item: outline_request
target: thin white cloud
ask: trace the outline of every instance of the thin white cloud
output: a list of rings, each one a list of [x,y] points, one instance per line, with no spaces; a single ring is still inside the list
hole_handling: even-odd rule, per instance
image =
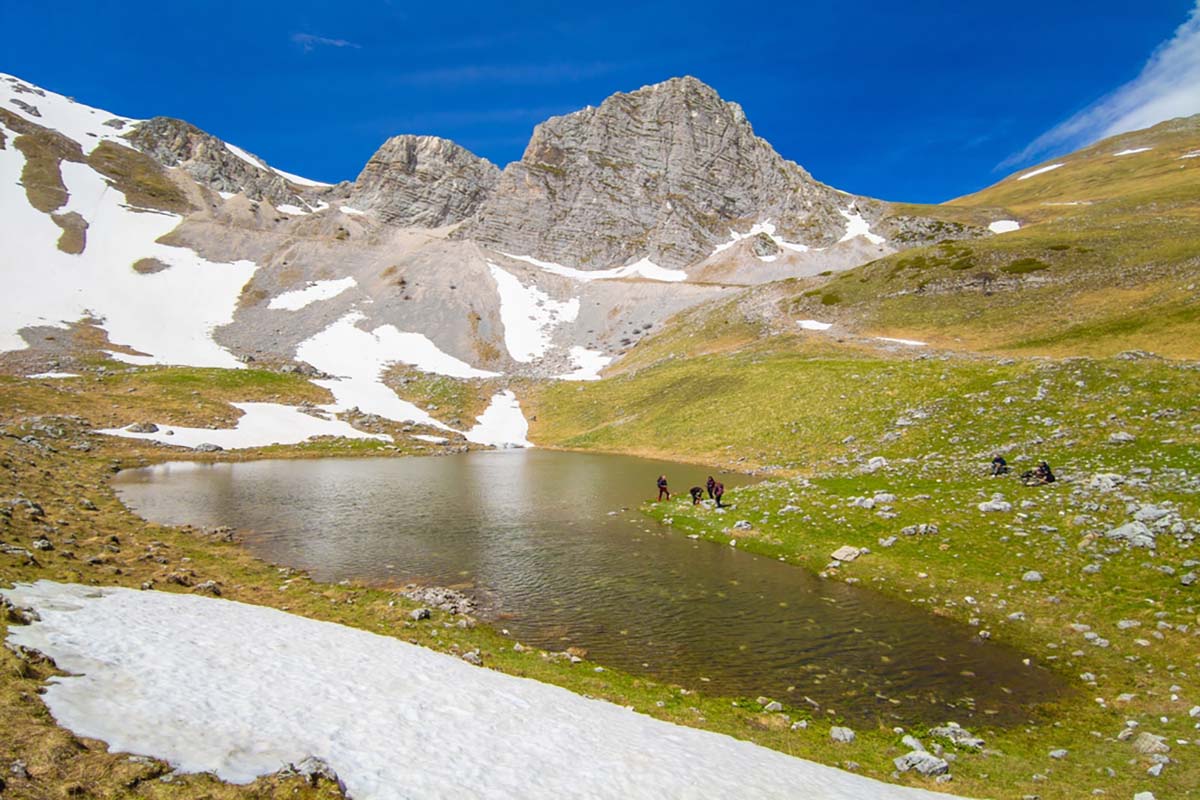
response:
[[[302,47],[305,52],[311,52],[316,46],[329,46],[337,48],[346,48],[361,49],[361,45],[347,40],[331,38],[305,33],[293,33],[290,38],[293,43]]]
[[[584,80],[611,72],[616,68],[614,64],[599,62],[579,64],[561,63],[512,65],[465,65],[448,68],[424,70],[398,74],[391,78],[396,84],[441,87],[486,83],[518,85],[541,85]]]
[[[1137,77],[1037,138],[1027,148],[1005,160],[1002,167],[1028,162],[1035,157],[1054,152],[1060,153],[1093,143],[1104,138],[1148,127],[1166,120],[1200,113],[1200,0],[1198,0],[1189,17],[1175,32],[1173,36],[1154,51]]]

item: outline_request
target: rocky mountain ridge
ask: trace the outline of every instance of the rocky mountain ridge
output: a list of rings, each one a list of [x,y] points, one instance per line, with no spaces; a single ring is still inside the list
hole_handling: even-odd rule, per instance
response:
[[[537,127],[521,161],[508,165],[480,210],[457,234],[500,249],[584,268],[605,268],[646,257],[658,265],[680,268],[701,260],[729,238],[730,231],[770,220],[781,238],[812,248],[834,245],[846,233],[847,213],[863,215],[870,224],[882,215],[883,203],[842,193],[813,179],[802,167],[783,158],[754,132],[740,105],[724,101],[712,88],[692,77],[683,77],[608,98],[599,106],[548,120]]]

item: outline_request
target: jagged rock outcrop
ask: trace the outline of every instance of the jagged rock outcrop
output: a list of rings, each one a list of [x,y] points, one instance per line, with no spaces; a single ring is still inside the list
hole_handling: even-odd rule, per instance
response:
[[[266,200],[276,206],[287,204],[303,207],[304,203],[295,189],[280,175],[264,167],[258,167],[232,152],[222,140],[184,121],[167,117],[156,117],[140,123],[126,138],[134,146],[164,166],[182,168],[198,183],[215,191],[241,193],[254,200]]]
[[[500,171],[495,165],[449,140],[430,136],[400,135],[388,139],[370,159],[354,183],[349,200],[350,205],[361,210],[374,212],[383,222],[406,227],[437,227],[462,221],[473,214],[499,179]]]
[[[767,142],[755,135],[739,104],[722,101],[715,90],[694,78],[685,77],[610,97],[597,107],[554,118],[537,127],[521,161],[509,165],[475,217],[456,234],[505,251],[582,267],[604,268],[646,257],[663,266],[682,267],[710,254],[716,245],[728,240],[731,227],[745,230],[752,222],[772,220],[783,239],[816,247],[833,244],[846,232],[847,220],[840,212],[852,204],[870,222],[881,213],[882,203],[843,194],[814,180],[802,167],[779,156]]]

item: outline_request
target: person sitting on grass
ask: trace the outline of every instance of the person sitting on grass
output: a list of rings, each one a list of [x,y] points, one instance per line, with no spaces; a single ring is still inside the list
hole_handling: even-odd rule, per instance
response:
[[[1005,458],[1001,455],[997,454],[992,460],[991,465],[991,476],[998,476],[1006,474],[1010,471]]]
[[[1022,482],[1026,485],[1033,486],[1042,485],[1055,482],[1057,480],[1047,462],[1043,460],[1039,462],[1035,468],[1022,473],[1021,478]]]
[[[670,500],[670,493],[665,475],[660,475],[657,480],[658,494],[658,501],[662,501],[665,495],[666,500]]]
[[[704,490],[701,486],[692,486],[689,491],[694,506],[700,504]]]

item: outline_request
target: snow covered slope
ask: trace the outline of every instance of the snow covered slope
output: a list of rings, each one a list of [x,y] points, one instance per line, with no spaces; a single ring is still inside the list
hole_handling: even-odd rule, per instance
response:
[[[555,687],[495,672],[399,640],[257,606],[199,596],[40,582],[0,592],[15,605],[35,609],[41,621],[9,629],[8,644],[32,648],[50,657],[69,676],[53,679],[43,698],[57,721],[80,736],[103,740],[115,751],[155,756],[186,772],[212,771],[227,781],[244,783],[311,755],[328,761],[355,800],[402,798],[520,797],[525,798],[804,798],[808,800],[940,800],[948,795],[889,785],[714,733],[674,725]]]

